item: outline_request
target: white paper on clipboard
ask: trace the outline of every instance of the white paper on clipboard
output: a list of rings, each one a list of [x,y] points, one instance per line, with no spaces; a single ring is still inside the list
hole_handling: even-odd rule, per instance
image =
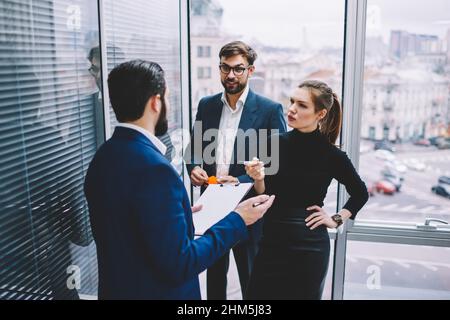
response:
[[[253,183],[241,183],[237,184],[210,184],[194,205],[203,205],[202,210],[193,214],[193,219],[195,231],[195,235],[202,235],[212,226],[221,220],[237,207],[241,201],[253,186]]]

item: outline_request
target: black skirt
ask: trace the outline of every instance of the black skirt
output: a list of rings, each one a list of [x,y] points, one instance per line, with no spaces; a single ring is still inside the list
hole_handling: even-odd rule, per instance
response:
[[[297,209],[295,213],[278,219],[267,219],[264,223],[263,235],[255,262],[247,292],[247,300],[272,300],[279,299],[288,300],[292,299],[317,300],[321,299],[329,263],[330,249],[330,241],[327,228],[322,225],[311,231],[304,220],[309,213],[304,209]]]

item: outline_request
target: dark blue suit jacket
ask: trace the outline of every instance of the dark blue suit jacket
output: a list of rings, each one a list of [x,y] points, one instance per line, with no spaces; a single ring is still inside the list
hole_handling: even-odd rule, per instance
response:
[[[177,172],[147,137],[135,130],[121,127],[117,127],[112,137],[97,152],[89,167],[85,182],[85,192],[88,203],[93,234],[97,247],[99,278],[99,290],[98,294],[100,299],[200,299],[198,274],[210,266],[236,243],[247,238],[247,230],[242,219],[237,213],[233,212],[207,231],[204,236],[195,240],[190,203],[184,186]]]
[[[257,130],[257,142],[261,141],[259,129],[266,129],[269,136],[271,135],[271,130],[276,130],[280,133],[286,132],[286,123],[284,118],[282,105],[264,97],[256,94],[250,89],[244,106],[238,128],[245,132],[249,129],[253,129]],[[213,96],[203,98],[199,103],[195,122],[201,122],[202,126],[202,137],[207,129],[219,129],[223,106],[221,98],[222,92]],[[195,129],[191,134],[191,141],[187,149],[188,153],[185,159],[189,175],[195,166],[200,166],[207,172],[208,176],[212,176],[216,174],[216,163],[210,164],[205,162],[201,154],[195,151],[204,152],[205,148],[211,148],[211,144],[215,150],[217,146],[217,140],[205,141],[200,137],[195,136]],[[240,182],[252,182],[252,179],[245,173],[245,167],[242,163],[243,161],[252,160],[253,157],[260,157],[260,149],[259,142],[256,146],[256,155],[252,151],[252,147],[249,142],[251,141],[246,137],[244,148],[246,149],[241,151],[244,158],[238,158],[237,145],[237,137],[234,144],[233,162],[229,168],[229,175],[237,177]],[[261,234],[261,221],[249,227],[250,235],[251,240],[257,241]],[[202,141],[201,148],[198,148],[193,141]],[[253,193],[249,193],[247,198],[256,195]],[[215,159],[215,151],[212,154]]]

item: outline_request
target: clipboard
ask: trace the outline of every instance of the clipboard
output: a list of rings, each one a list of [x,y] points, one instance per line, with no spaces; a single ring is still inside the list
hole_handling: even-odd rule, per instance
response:
[[[203,209],[193,214],[193,220],[195,231],[195,235],[201,236],[212,226],[221,220],[234,210],[245,196],[249,192],[253,185],[253,183],[240,183],[234,184],[210,184],[199,198],[195,204],[196,205],[203,204]]]

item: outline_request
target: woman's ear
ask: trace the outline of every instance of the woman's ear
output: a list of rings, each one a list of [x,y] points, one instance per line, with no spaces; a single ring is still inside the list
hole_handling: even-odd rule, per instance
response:
[[[323,120],[326,116],[327,115],[327,111],[326,109],[322,109],[319,113],[319,121]]]

